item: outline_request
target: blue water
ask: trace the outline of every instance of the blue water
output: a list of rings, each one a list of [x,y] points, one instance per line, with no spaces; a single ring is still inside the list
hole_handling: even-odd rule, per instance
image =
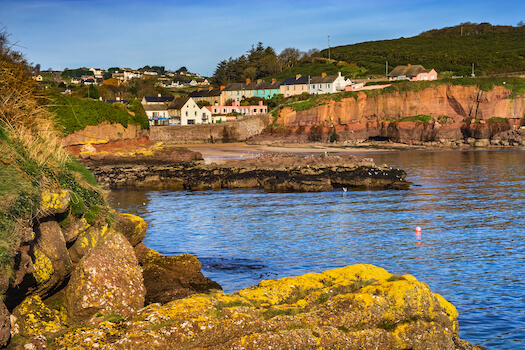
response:
[[[385,163],[404,169],[415,186],[409,191],[384,190],[380,191],[354,190],[319,193],[266,193],[262,191],[145,191],[119,190],[112,193],[112,206],[142,216],[149,224],[145,245],[168,255],[191,253],[197,255],[203,266],[203,273],[223,286],[227,293],[258,283],[262,279],[297,275],[360,263],[368,263],[383,267],[392,273],[403,274],[410,273],[454,304],[459,309],[460,338],[491,349],[525,349],[525,150],[504,151],[474,151],[394,152],[366,154],[380,164]],[[414,233],[416,225],[422,228],[421,236]]]

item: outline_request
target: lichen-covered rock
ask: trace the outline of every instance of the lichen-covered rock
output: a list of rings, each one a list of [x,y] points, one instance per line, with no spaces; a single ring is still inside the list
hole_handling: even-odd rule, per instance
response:
[[[135,246],[141,242],[144,238],[146,234],[147,226],[146,222],[140,217],[135,215],[129,214],[119,213],[115,213],[116,226],[115,229],[118,232],[122,233],[128,240],[132,246]]]
[[[145,291],[142,275],[142,270],[138,264],[131,245],[121,234],[111,232],[92,249],[80,262],[77,268],[72,275],[66,291],[66,304],[68,315],[72,320],[79,321],[84,320],[99,312],[106,314],[115,314],[126,316],[143,307]]]
[[[6,346],[10,338],[10,333],[11,329],[10,324],[10,315],[8,310],[4,304],[2,300],[0,300],[0,347]]]
[[[102,326],[73,331],[53,340],[52,347],[59,349],[80,348],[86,339],[92,341],[96,333],[97,347],[108,349],[345,349],[478,349],[468,343],[459,339],[457,327],[457,310],[441,296],[432,293],[427,285],[409,275],[401,276],[392,275],[385,270],[371,265],[356,265],[323,272],[262,282],[258,285],[230,295],[221,293],[199,294],[165,304],[152,304],[131,315],[120,327],[111,327],[111,331]]]
[[[53,220],[47,220],[39,223],[36,229],[36,237],[32,260],[35,271],[32,276],[36,279],[37,286],[28,290],[30,292],[45,296],[63,282],[73,270],[73,266],[71,261],[61,229],[57,222]]]
[[[146,290],[146,304],[157,303],[166,303],[174,300],[183,298],[196,293],[207,293],[213,290],[222,290],[219,284],[203,276],[200,263],[194,255],[186,254],[170,257],[165,256],[149,248],[146,255],[141,261],[143,268],[144,283]]]
[[[90,226],[85,217],[77,218],[71,215],[70,217],[71,223],[66,227],[62,229],[63,236],[67,243],[70,243],[75,241],[81,233],[85,232]]]
[[[70,195],[68,190],[62,189],[58,189],[52,190],[46,189],[41,195],[40,211],[41,211],[40,217],[44,217],[50,215],[52,215],[65,212],[68,209],[70,201]]]
[[[83,256],[84,256],[102,240],[111,233],[108,225],[102,225],[100,226],[90,226],[85,230],[80,232],[74,244],[68,249],[71,259],[74,263],[78,263]]]
[[[65,323],[65,313],[60,313],[59,311],[50,309],[44,304],[39,296],[34,295],[27,298],[14,310],[13,315],[15,320],[17,333],[20,335],[25,337],[43,334],[50,334],[55,333],[64,327]]]

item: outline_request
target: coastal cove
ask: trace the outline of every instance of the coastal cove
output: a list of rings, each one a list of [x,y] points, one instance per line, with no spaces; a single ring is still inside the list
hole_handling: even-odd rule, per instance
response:
[[[455,305],[459,312],[460,336],[469,342],[492,349],[505,349],[525,347],[525,276],[525,226],[522,215],[525,210],[525,150],[477,150],[473,151],[419,151],[363,153],[359,155],[373,158],[376,164],[385,163],[405,170],[414,186],[408,191],[384,190],[338,190],[316,193],[269,193],[255,190],[181,191],[113,190],[110,197],[112,207],[144,218],[149,225],[144,244],[166,255],[185,253],[195,254],[202,263],[204,275],[219,283],[227,293],[253,285],[264,279],[292,276],[360,263],[374,264],[399,274],[410,273]],[[420,236],[413,233],[416,226],[423,228]]]

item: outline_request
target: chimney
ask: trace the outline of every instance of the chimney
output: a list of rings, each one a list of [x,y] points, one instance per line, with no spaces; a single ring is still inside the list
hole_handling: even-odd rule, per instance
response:
[[[263,106],[263,101],[259,101],[259,106]]]
[[[273,77],[271,82],[274,83],[278,80],[274,78]]]
[[[338,72],[338,76],[340,77],[341,76],[341,72]]]
[[[159,99],[161,96],[160,92],[158,95]]]
[[[323,78],[327,76],[325,75],[327,75],[324,71],[321,76]]]
[[[208,90],[211,91],[213,90],[213,87],[210,86]]]
[[[262,79],[258,79],[257,81],[258,85],[260,82],[261,84],[263,80]]]
[[[250,84],[251,80],[248,78],[246,78],[246,84]]]
[[[301,74],[297,74],[296,76],[296,80],[300,78],[301,78]]]
[[[406,65],[408,66],[408,67],[412,65],[410,63]]]
[[[225,86],[220,86],[220,90],[226,89],[225,88]]]
[[[118,95],[116,98],[116,101],[120,101],[120,97]]]

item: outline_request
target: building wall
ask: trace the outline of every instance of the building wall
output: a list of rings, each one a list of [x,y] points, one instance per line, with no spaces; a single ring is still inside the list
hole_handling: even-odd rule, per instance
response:
[[[290,96],[302,94],[304,92],[308,92],[308,85],[306,84],[301,84],[299,85],[281,85],[280,88],[280,93],[284,95],[284,97],[288,97]]]

